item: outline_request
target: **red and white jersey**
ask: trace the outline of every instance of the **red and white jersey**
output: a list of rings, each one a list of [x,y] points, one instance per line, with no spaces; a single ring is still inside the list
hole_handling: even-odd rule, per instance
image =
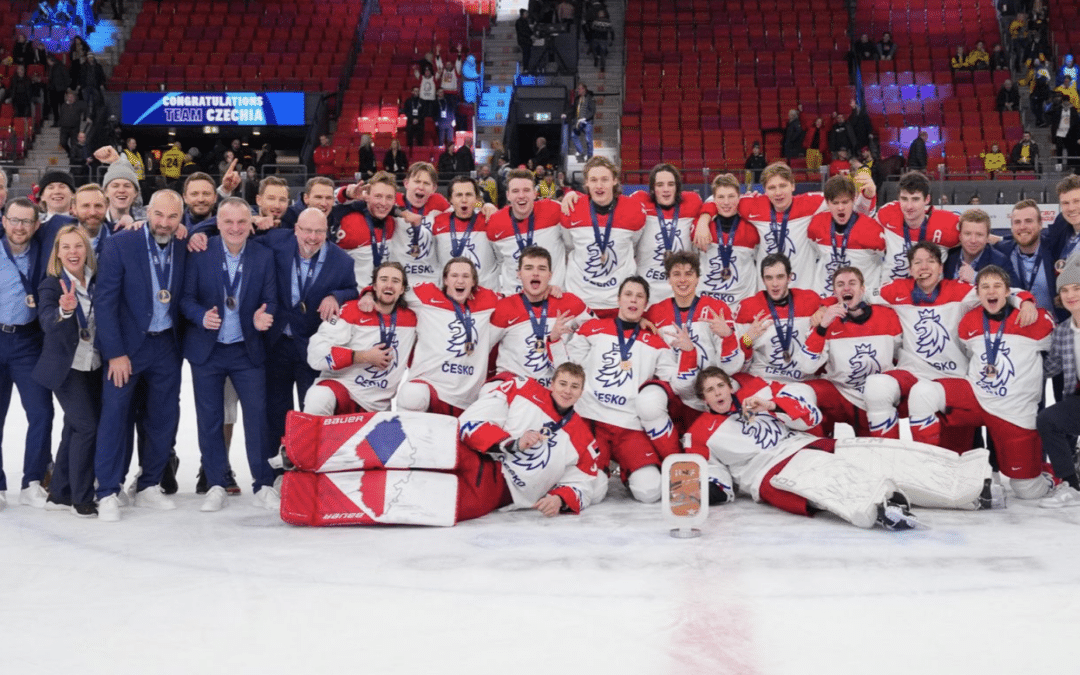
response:
[[[968,367],[968,357],[960,348],[957,330],[961,317],[979,304],[976,292],[972,286],[953,280],[944,279],[929,299],[915,303],[913,293],[917,290],[913,279],[900,279],[885,285],[873,299],[876,304],[889,305],[897,314],[903,330],[902,346],[897,367],[920,378],[931,379],[942,377],[962,377]]]
[[[513,499],[511,508],[529,509],[546,494],[560,496],[569,512],[578,513],[605,494],[599,482],[607,480],[607,475],[598,471],[596,443],[588,425],[573,409],[566,415],[559,414],[552,400],[550,391],[533,379],[515,378],[503,382],[467,408],[459,418],[462,442],[477,452],[484,453],[505,442],[518,439],[527,431],[539,431],[546,436],[535,447],[519,449],[515,452],[495,451]]]
[[[433,284],[425,283],[413,288],[405,296],[409,306],[418,315],[416,348],[410,370],[410,379],[420,380],[433,386],[442,401],[461,409],[475,401],[486,376],[491,345],[491,318],[498,300],[496,294],[485,288],[477,288],[462,309],[468,312],[459,319],[454,305],[444,292]]]
[[[581,300],[572,294],[564,292],[560,298],[548,297],[544,303],[533,305],[520,293],[507,296],[499,301],[492,317],[493,343],[498,345],[498,355],[496,361],[496,372],[508,372],[520,377],[527,377],[535,379],[545,386],[549,385],[554,371],[548,341],[551,328],[561,313],[567,312],[571,318],[570,326],[575,330],[592,318],[588,309]],[[542,328],[542,336],[538,338],[535,332],[536,327]]]
[[[811,378],[816,370],[812,355],[805,350],[804,344],[811,331],[811,318],[821,305],[821,298],[815,291],[793,288],[789,292],[788,302],[783,305],[773,307],[777,316],[766,329],[764,334],[755,340],[752,348],[741,347],[748,364],[746,372],[769,381],[800,382]],[[771,320],[772,314],[766,292],[762,291],[741,303],[735,319],[737,336],[742,336],[760,313]],[[790,335],[786,355],[781,333],[786,336]]]
[[[808,238],[817,255],[812,286],[823,297],[833,296],[833,275],[838,268],[844,266],[854,266],[863,273],[865,289],[871,293],[880,288],[885,248],[885,237],[881,225],[871,217],[855,213],[843,233],[833,233],[833,219],[831,213],[825,211],[812,219],[808,229]]]
[[[389,243],[395,228],[395,222],[393,218],[388,217],[381,222],[360,212],[353,212],[342,217],[337,236],[337,244],[353,258],[355,275],[358,283],[361,287],[371,283],[375,266],[376,251],[381,261],[389,261]]]
[[[584,368],[586,375],[585,391],[577,405],[578,412],[585,418],[632,430],[642,429],[635,407],[636,396],[641,386],[651,379],[660,379],[668,382],[680,397],[691,391],[697,368],[697,356],[695,352],[682,352],[677,355],[660,336],[643,329],[638,330],[636,340],[628,348],[628,357],[624,362],[617,334],[616,319],[592,319],[569,339],[551,345],[555,367],[566,361],[578,363]],[[627,344],[634,335],[630,329],[622,333]]]
[[[1019,311],[1013,311],[1008,315],[993,363],[988,362],[987,340],[994,346],[1001,321],[988,320],[988,331],[984,322],[985,310],[980,306],[964,315],[959,325],[959,337],[965,353],[970,357],[966,375],[977,399],[985,411],[1022,428],[1034,429],[1039,406],[1044,391],[1043,364],[1043,353],[1049,351],[1055,324],[1052,316],[1045,310],[1039,310],[1039,319],[1029,327],[1018,326]]]
[[[476,265],[479,276],[479,285],[493,290],[497,281],[497,270],[493,250],[486,233],[486,221],[482,213],[477,212],[470,231],[470,220],[461,220],[452,213],[445,213],[435,217],[432,227],[432,231],[435,242],[437,265],[441,276],[442,269],[451,258],[461,256],[469,259]]]
[[[922,228],[912,230],[906,227],[901,209],[898,202],[890,202],[879,209],[876,215],[877,222],[883,227],[886,246],[881,286],[895,280],[909,278],[909,266],[907,258],[907,250],[922,237]],[[931,208],[925,223],[925,240],[936,243],[941,251],[942,262],[946,259],[949,248],[959,245],[959,216],[955,213]],[[906,229],[908,240],[904,239]]]
[[[902,327],[896,312],[883,304],[870,307],[870,317],[860,324],[852,320],[834,319],[829,326],[812,331],[805,341],[805,350],[813,356],[813,362],[825,366],[824,378],[832,382],[844,398],[860,409],[865,409],[864,392],[865,381],[868,376],[892,369],[899,354],[902,337]]]
[[[442,270],[439,266],[432,230],[433,222],[436,216],[448,210],[450,206],[448,202],[442,195],[435,193],[430,196],[424,206],[418,211],[407,202],[403,194],[399,193],[396,198],[397,207],[419,213],[424,217],[420,224],[413,226],[403,218],[396,218],[389,246],[390,260],[402,264],[408,276],[409,285],[414,288],[421,283],[441,283]]]
[[[698,370],[710,365],[719,366],[729,373],[739,372],[744,363],[744,352],[739,346],[738,336],[734,331],[734,320],[730,309],[723,301],[707,296],[699,296],[689,316],[686,310],[678,311],[674,298],[652,304],[644,316],[656,326],[660,335],[669,346],[676,340],[679,325],[686,327],[696,350]],[[705,410],[705,403],[691,391],[682,396],[684,403],[698,410]],[[713,329],[713,322],[719,320],[731,328],[732,334],[725,338],[720,338]],[[695,371],[690,377],[697,376]]]
[[[568,252],[566,289],[578,296],[593,310],[617,308],[617,290],[622,280],[637,273],[635,250],[644,228],[645,214],[639,202],[618,195],[612,205],[612,211],[606,215],[597,214],[598,238],[593,226],[589,197],[580,194],[571,214],[562,218],[563,236]]]
[[[322,374],[316,382],[331,380],[343,384],[353,400],[368,411],[385,411],[390,409],[392,400],[398,389],[416,338],[417,318],[413,311],[405,308],[397,309],[389,315],[381,315],[378,311],[361,312],[356,300],[344,303],[337,317],[323,322],[309,341],[307,357],[308,365]],[[389,368],[384,369],[371,365],[353,363],[353,352],[369,349],[384,342],[384,333],[395,354]]]
[[[639,190],[630,195],[629,199],[639,202],[645,212],[645,222],[641,237],[637,244],[636,257],[638,264],[637,273],[650,283],[652,300],[659,301],[671,297],[672,293],[664,267],[664,259],[669,252],[692,251],[691,229],[701,210],[702,200],[696,192],[682,191],[678,205],[663,210],[652,199],[647,191]]]
[[[562,215],[560,203],[543,198],[534,203],[533,212],[527,219],[516,222],[508,205],[492,216],[487,225],[487,236],[493,248],[499,279],[497,286],[492,287],[507,296],[521,291],[521,285],[517,275],[520,252],[529,245],[536,245],[545,248],[552,257],[552,275],[551,284],[565,288],[566,262],[566,251],[561,228]]]
[[[744,415],[736,411],[724,414],[707,412],[698,418],[683,438],[683,446],[686,452],[696,453],[708,459],[710,480],[732,488],[732,481],[740,490],[749,492],[754,500],[758,502],[761,482],[771,468],[818,439],[803,431],[820,423],[822,415],[816,407],[801,397],[786,390],[778,383],[769,384],[758,378],[751,378],[735,391],[735,402],[757,397],[774,401],[778,407],[775,412]]]
[[[756,293],[760,287],[760,274],[757,264],[761,239],[756,227],[736,215],[729,232],[724,232],[719,222],[715,204],[710,202],[703,205],[702,212],[711,216],[710,227],[712,242],[708,250],[700,253],[701,271],[698,292],[716,297],[733,307],[746,298]],[[727,250],[731,253],[727,259],[728,265],[724,264]]]

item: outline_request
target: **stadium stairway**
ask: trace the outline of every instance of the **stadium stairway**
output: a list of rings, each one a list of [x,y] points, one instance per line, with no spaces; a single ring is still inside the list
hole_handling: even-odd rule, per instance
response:
[[[625,47],[624,24],[626,0],[612,0],[606,4],[615,33],[615,42],[611,45],[607,59],[606,72],[601,73],[599,68],[594,66],[593,58],[587,53],[588,47],[583,38],[579,50],[578,77],[594,94],[597,110],[594,122],[594,154],[603,155],[619,166],[620,129],[623,104],[622,96],[625,66],[624,51]],[[578,162],[572,151],[573,143],[571,139],[571,147],[567,149],[567,162],[568,178],[583,169],[584,163]]]

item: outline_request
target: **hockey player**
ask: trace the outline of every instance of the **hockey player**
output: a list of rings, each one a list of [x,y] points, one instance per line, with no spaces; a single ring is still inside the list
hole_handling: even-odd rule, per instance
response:
[[[931,205],[931,195],[930,182],[926,175],[917,171],[910,171],[901,176],[898,184],[899,196],[897,201],[885,205],[877,211],[877,220],[884,229],[886,248],[881,282],[883,286],[895,280],[909,277],[907,253],[916,242],[929,241],[939,246],[942,261],[951,247],[959,245],[959,218],[955,213],[934,209]]]
[[[382,262],[375,271],[372,292],[374,310],[366,312],[360,310],[358,301],[349,302],[342,306],[339,316],[324,321],[309,342],[307,354],[308,365],[323,373],[308,390],[303,407],[304,412],[316,415],[337,415],[355,412],[372,412],[388,410],[402,380],[416,337],[417,316],[405,304],[403,295],[408,287],[406,275],[400,263]]]
[[[885,245],[883,230],[879,223],[869,216],[855,213],[855,203],[858,189],[849,177],[840,175],[831,177],[824,185],[823,192],[828,212],[815,215],[808,226],[808,237],[817,259],[813,278],[809,288],[818,291],[823,298],[833,296],[833,275],[838,268],[846,266],[857,267],[861,272],[866,286],[872,293],[880,287]]]
[[[549,344],[558,342],[592,318],[587,308],[579,298],[565,291],[557,298],[551,295],[552,261],[549,252],[538,246],[524,248],[518,259],[521,292],[505,297],[499,301],[492,317],[492,343],[498,345],[496,368],[497,373],[535,379],[545,386],[550,383],[553,372]]]
[[[788,288],[793,276],[791,262],[783,254],[769,254],[761,262],[761,274],[764,290],[741,303],[735,321],[744,357],[749,364],[746,372],[769,381],[800,382],[809,378],[814,372],[806,364],[805,340],[818,323],[817,313],[821,305],[821,298],[815,291],[798,288]]]
[[[903,333],[901,348],[895,369],[868,377],[864,389],[868,422],[872,436],[899,438],[898,419],[905,411],[901,405],[907,398],[912,386],[920,379],[932,380],[951,373],[959,374],[968,371],[968,357],[961,348],[957,330],[961,318],[979,304],[975,288],[961,282],[942,278],[941,248],[928,240],[914,243],[908,251],[911,278],[902,278],[884,286],[873,302],[893,307],[899,317]],[[941,440],[945,447],[956,449],[970,448],[972,429],[968,427],[944,428]],[[1039,317],[1030,293],[1022,292],[1012,302],[1019,304],[1018,322],[1021,327],[1030,326]]]
[[[966,371],[958,372],[956,377],[917,381],[912,387],[908,399],[913,440],[938,445],[941,438],[943,424],[987,427],[1003,474],[1008,475],[1014,493],[1025,500],[1043,497],[1053,485],[1050,477],[1042,475],[1043,451],[1035,426],[1038,409],[1044,388],[1042,365],[1043,353],[1049,349],[1054,323],[1050,314],[1043,309],[1034,323],[1024,327],[1018,324],[1018,313],[1009,306],[1010,278],[1006,270],[991,264],[980,271],[974,280],[980,306],[965,314],[959,323],[958,336],[961,347],[968,359]]]
[[[796,288],[813,289],[813,275],[816,253],[808,239],[808,226],[813,216],[826,211],[825,199],[821,193],[806,193],[795,195],[795,180],[791,169],[784,163],[774,163],[764,169],[761,178],[766,194],[762,196],[746,197],[740,201],[739,213],[743,219],[753,223],[763,241],[759,251],[759,263],[765,256],[775,253],[784,254],[791,262],[790,284]],[[876,192],[872,180],[859,176],[860,191],[855,201],[855,210],[861,213],[871,213]]]
[[[363,195],[363,205],[356,211],[343,216],[336,234],[336,243],[354,259],[354,270],[358,284],[365,285],[371,281],[373,270],[389,260],[389,242],[395,231],[396,220],[394,216],[396,210],[397,184],[394,175],[381,170],[371,177],[366,185],[367,190]]]
[[[665,258],[675,252],[692,250],[691,230],[702,208],[702,200],[696,192],[682,190],[682,177],[677,168],[669,163],[660,163],[650,171],[648,191],[635,191],[629,198],[638,201],[645,211],[645,224],[637,246],[636,255],[638,265],[637,274],[648,280],[651,286],[651,296],[654,302],[670,299],[672,291],[665,272]]]
[[[697,374],[695,387],[710,409],[696,421],[684,440],[685,450],[705,456],[709,460],[710,504],[728,503],[734,496],[733,484],[753,498],[797,515],[810,516],[819,511],[826,510],[863,529],[879,525],[890,530],[904,530],[919,526],[919,521],[909,512],[909,505],[970,510],[1004,506],[1004,493],[991,482],[986,450],[976,450],[960,455],[922,443],[855,438],[842,440],[820,439],[800,430],[814,425],[819,417],[815,407],[787,395],[779,384],[768,385],[759,379],[750,379],[737,388],[723,370],[711,366]]]
[[[445,416],[406,412],[324,418],[292,414],[286,439],[286,458],[291,469],[285,473],[281,514],[286,522],[308,525],[379,524],[450,525],[501,509],[534,509],[546,516],[578,512],[603,498],[608,477],[598,471],[595,444],[586,422],[574,412],[585,375],[579,366],[566,363],[557,370],[550,391],[527,379],[511,379],[465,410],[459,436],[458,421]]]
[[[410,369],[410,380],[402,385],[398,398],[399,409],[440,413],[458,416],[464,408],[476,400],[487,373],[489,355],[491,348],[491,320],[498,298],[495,293],[478,285],[478,274],[471,260],[462,257],[449,260],[444,267],[442,286],[426,283],[414,287],[405,295],[408,305],[417,315],[417,343]]]
[[[559,364],[569,361],[581,364],[588,374],[579,411],[590,423],[599,448],[600,468],[606,470],[611,460],[619,463],[623,481],[637,500],[648,503],[660,500],[660,462],[655,448],[642,428],[635,401],[641,385],[653,378],[671,382],[678,394],[688,393],[692,385],[691,378],[679,376],[696,370],[698,357],[694,349],[683,344],[676,345],[677,357],[659,336],[643,329],[640,323],[649,300],[649,287],[644,278],[633,276],[623,280],[618,289],[618,315],[612,318],[590,320],[565,344],[552,349],[554,362]]]
[[[665,274],[672,297],[653,304],[644,317],[654,325],[669,347],[696,353],[697,369],[717,364],[735,373],[742,367],[744,356],[733,330],[734,321],[730,310],[724,302],[709,296],[696,295],[700,274],[699,257],[689,249],[669,254],[665,261]],[[636,399],[637,412],[645,431],[662,457],[679,452],[679,440],[705,407],[705,403],[686,390],[682,396],[677,395],[669,381],[653,380],[643,386]],[[691,373],[679,377],[692,378]]]
[[[486,219],[480,211],[479,190],[475,180],[467,176],[457,176],[451,181],[449,189],[453,211],[435,216],[432,228],[437,261],[445,261],[458,257],[465,257],[471,260],[478,269],[480,287],[495,289],[498,277],[493,250],[486,233]]]
[[[552,284],[563,288],[566,271],[566,249],[562,238],[560,205],[556,201],[536,198],[535,178],[532,172],[525,169],[515,169],[508,172],[506,180],[508,205],[488,219],[487,236],[493,247],[496,264],[499,270],[499,281],[496,289],[505,295],[521,292],[522,288],[518,274],[520,255],[525,249],[532,246],[540,246],[547,250],[551,257]]]
[[[835,423],[847,423],[854,428],[856,436],[870,436],[864,394],[867,378],[871,375],[892,369],[900,349],[902,330],[896,312],[886,305],[869,305],[865,299],[866,288],[861,270],[846,265],[836,270],[831,284],[836,302],[825,307],[820,324],[806,339],[805,348],[812,358],[809,369],[817,370],[814,364],[824,364],[824,377],[807,380],[807,384],[814,392],[817,406],[822,414],[823,436],[830,437]]]
[[[698,291],[724,301],[737,313],[738,303],[757,292],[760,284],[757,263],[761,239],[756,228],[739,216],[740,186],[737,178],[731,174],[720,174],[712,182],[713,201],[704,205],[694,228],[694,244],[700,251],[702,273]]]
[[[619,197],[619,173],[614,164],[605,157],[595,156],[586,163],[584,171],[588,198],[578,199],[568,215],[562,215],[563,235],[569,251],[566,284],[566,288],[582,299],[598,317],[611,318],[618,314],[617,280],[634,274],[637,269],[634,254],[645,223],[645,214],[639,202]]]
[[[404,186],[404,193],[396,195],[396,206],[423,217],[421,222],[415,225],[408,222],[402,217],[396,217],[389,243],[389,260],[402,263],[414,289],[423,283],[437,283],[439,279],[438,264],[432,233],[432,223],[436,216],[449,210],[450,206],[446,199],[437,193],[438,174],[434,166],[426,162],[416,162],[410,166]]]

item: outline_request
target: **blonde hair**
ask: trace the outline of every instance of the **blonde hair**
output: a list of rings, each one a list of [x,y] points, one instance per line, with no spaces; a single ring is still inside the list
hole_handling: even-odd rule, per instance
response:
[[[779,176],[789,183],[794,185],[795,181],[793,173],[791,169],[786,163],[780,162],[775,162],[763,169],[760,178],[760,183],[764,186],[772,179]]]
[[[62,227],[58,232],[54,241],[47,265],[47,272],[49,276],[58,278],[62,276],[64,269],[59,253],[60,239],[65,235],[75,233],[82,239],[86,252],[86,259],[84,265],[92,271],[96,273],[96,257],[87,232],[81,225],[73,224]]]

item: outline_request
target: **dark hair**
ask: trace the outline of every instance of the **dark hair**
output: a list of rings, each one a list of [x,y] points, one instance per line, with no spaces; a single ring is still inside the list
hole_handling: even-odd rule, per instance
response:
[[[676,187],[675,199],[674,203],[678,205],[681,201],[682,185],[682,179],[679,171],[676,167],[669,163],[660,163],[653,167],[649,175],[649,195],[653,202],[656,203],[655,184],[657,175],[661,172],[669,172],[674,176]]]
[[[403,291],[408,290],[409,286],[407,272],[402,264],[394,261],[383,261],[373,270],[371,282],[373,286],[378,276],[380,271],[385,268],[395,269],[401,273],[403,285]],[[407,306],[403,293],[399,297],[396,304],[396,308],[404,308]]]
[[[445,288],[445,282],[451,265],[458,263],[464,263],[468,265],[471,271],[472,279],[474,283],[474,289],[479,286],[478,271],[476,265],[470,258],[462,256],[458,256],[452,258],[445,263],[442,273],[442,279]]]
[[[212,186],[216,187],[216,183],[210,175],[204,172],[196,172],[189,175],[185,180],[183,184],[183,191],[185,193],[191,183],[199,181],[204,181],[209,182]]]
[[[789,258],[785,255],[781,253],[773,253],[765,256],[762,260],[760,267],[760,273],[763,278],[766,267],[767,268],[779,264],[783,265],[787,275],[791,275],[792,266]]]
[[[1011,281],[1009,273],[1001,267],[996,265],[991,264],[981,269],[977,274],[975,278],[975,286],[978,287],[979,283],[984,277],[993,276],[997,277],[1005,283],[1006,287],[1011,287]]]
[[[531,245],[524,248],[521,252],[518,261],[518,269],[520,270],[525,258],[539,258],[543,259],[547,262],[549,269],[552,267],[552,258],[550,252],[544,247],[536,245]]]
[[[36,224],[40,221],[40,215],[35,204],[25,197],[19,197],[9,201],[4,209],[4,213],[5,217],[9,213],[12,206],[18,206],[24,208],[30,208],[33,212],[33,219]]]
[[[909,171],[900,176],[898,183],[898,192],[921,193],[924,197],[929,198],[931,190],[930,180],[925,174],[919,171]]]
[[[674,266],[682,264],[689,265],[696,275],[700,277],[700,257],[692,252],[683,250],[668,253],[663,262],[665,271],[669,276]]]
[[[632,275],[625,278],[620,284],[618,288],[617,294],[620,295],[625,286],[629,283],[635,283],[641,285],[644,289],[647,303],[650,296],[650,287],[646,279],[638,275]]]
[[[906,255],[909,266],[913,261],[915,253],[920,250],[925,250],[935,259],[938,264],[942,264],[942,256],[940,248],[934,243],[927,241],[920,241],[911,246]]]
[[[724,381],[729,387],[732,386],[732,381],[729,375],[723,370],[716,366],[707,366],[698,372],[693,385],[693,390],[696,396],[700,399],[704,399],[704,386],[707,379],[713,377],[718,377]]]
[[[823,188],[824,199],[828,202],[832,202],[840,197],[845,196],[853,200],[856,198],[856,188],[854,182],[849,176],[841,175],[837,175],[828,179]]]
[[[474,190],[474,194],[479,198],[481,191],[475,179],[465,175],[458,175],[452,179],[447,189],[447,195],[448,197],[452,196],[454,188],[457,184],[470,184]]]

